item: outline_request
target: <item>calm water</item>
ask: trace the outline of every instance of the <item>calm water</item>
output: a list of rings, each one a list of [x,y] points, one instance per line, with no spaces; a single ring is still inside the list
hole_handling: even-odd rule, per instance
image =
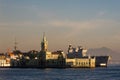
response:
[[[29,69],[31,68],[27,69],[23,69],[15,68],[14,69],[8,68],[0,68],[0,80],[120,80],[120,66],[109,66],[106,68],[102,68],[86,69],[81,69],[77,68],[77,69],[72,68],[66,69]]]

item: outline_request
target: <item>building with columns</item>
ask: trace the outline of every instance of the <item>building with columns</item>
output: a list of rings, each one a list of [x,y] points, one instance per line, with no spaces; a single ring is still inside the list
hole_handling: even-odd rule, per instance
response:
[[[68,52],[66,56],[67,56],[66,61],[66,66],[70,67],[74,67],[77,68],[75,67],[84,68],[94,68],[95,66],[95,60],[96,62],[95,57],[87,56],[86,53],[87,53],[87,49],[85,49],[80,46],[76,47],[78,48],[73,48],[71,44],[70,44],[68,48]]]

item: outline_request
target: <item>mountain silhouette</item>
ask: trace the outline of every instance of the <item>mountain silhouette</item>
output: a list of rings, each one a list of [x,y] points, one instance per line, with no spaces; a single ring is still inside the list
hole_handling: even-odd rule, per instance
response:
[[[109,48],[105,47],[102,47],[100,48],[88,49],[87,55],[88,53],[88,55],[101,56],[107,56],[105,55],[110,56],[111,56],[111,60],[116,61],[120,61],[120,53],[116,52]]]

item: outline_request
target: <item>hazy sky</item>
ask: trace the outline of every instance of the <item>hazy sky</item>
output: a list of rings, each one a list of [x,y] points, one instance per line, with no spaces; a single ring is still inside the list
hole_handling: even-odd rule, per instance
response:
[[[120,0],[0,0],[0,52],[6,52],[8,48],[12,50],[13,49],[15,37],[16,37],[18,44],[18,48],[23,51],[27,51],[32,49],[39,50],[40,50],[40,44],[43,36],[43,32],[45,32],[48,40],[49,42],[49,50],[52,51],[60,49],[66,50],[69,44],[73,44],[73,46],[83,45],[84,46],[88,48],[96,48],[105,46],[119,52],[120,46]]]

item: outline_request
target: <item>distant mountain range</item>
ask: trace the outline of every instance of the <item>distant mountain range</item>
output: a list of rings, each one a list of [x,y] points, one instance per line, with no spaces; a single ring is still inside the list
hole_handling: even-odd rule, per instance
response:
[[[104,57],[106,55],[111,56],[112,59],[110,60],[116,61],[120,61],[120,53],[116,52],[109,48],[105,47],[103,47],[99,48],[89,49],[88,50],[87,54],[90,55],[99,56],[103,55]]]

